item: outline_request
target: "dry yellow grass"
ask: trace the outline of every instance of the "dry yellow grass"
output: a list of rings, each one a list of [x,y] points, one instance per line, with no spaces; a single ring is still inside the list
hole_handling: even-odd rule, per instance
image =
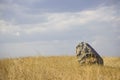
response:
[[[78,62],[77,61],[76,57],[68,56],[57,56],[55,57],[29,57],[25,58],[9,59],[0,60],[0,80],[120,80],[120,56],[119,58],[105,57],[104,60],[104,66],[80,66]]]

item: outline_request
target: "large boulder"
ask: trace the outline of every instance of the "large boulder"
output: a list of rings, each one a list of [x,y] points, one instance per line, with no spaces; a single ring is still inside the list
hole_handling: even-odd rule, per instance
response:
[[[100,56],[88,43],[83,42],[79,43],[76,47],[76,53],[78,61],[80,64],[98,64],[103,65],[103,60]]]

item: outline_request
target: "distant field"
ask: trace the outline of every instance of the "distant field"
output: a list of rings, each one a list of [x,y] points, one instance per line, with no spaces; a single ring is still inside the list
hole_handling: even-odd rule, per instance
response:
[[[82,66],[78,64],[76,57],[68,56],[58,56],[54,57],[30,57],[24,58],[8,59],[0,60],[0,80],[120,80],[120,57],[104,57],[104,66]]]

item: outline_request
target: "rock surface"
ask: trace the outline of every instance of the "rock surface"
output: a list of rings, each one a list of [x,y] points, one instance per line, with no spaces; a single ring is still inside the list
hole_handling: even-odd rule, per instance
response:
[[[80,43],[76,46],[76,53],[78,60],[79,63],[82,64],[98,64],[103,65],[103,60],[100,56],[88,43],[82,42]]]

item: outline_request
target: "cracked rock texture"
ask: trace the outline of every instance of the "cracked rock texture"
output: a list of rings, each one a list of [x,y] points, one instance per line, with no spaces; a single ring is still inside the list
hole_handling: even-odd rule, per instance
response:
[[[82,64],[94,64],[103,65],[104,64],[103,61],[102,57],[87,43],[83,42],[79,43],[76,47],[76,55],[79,63]]]

